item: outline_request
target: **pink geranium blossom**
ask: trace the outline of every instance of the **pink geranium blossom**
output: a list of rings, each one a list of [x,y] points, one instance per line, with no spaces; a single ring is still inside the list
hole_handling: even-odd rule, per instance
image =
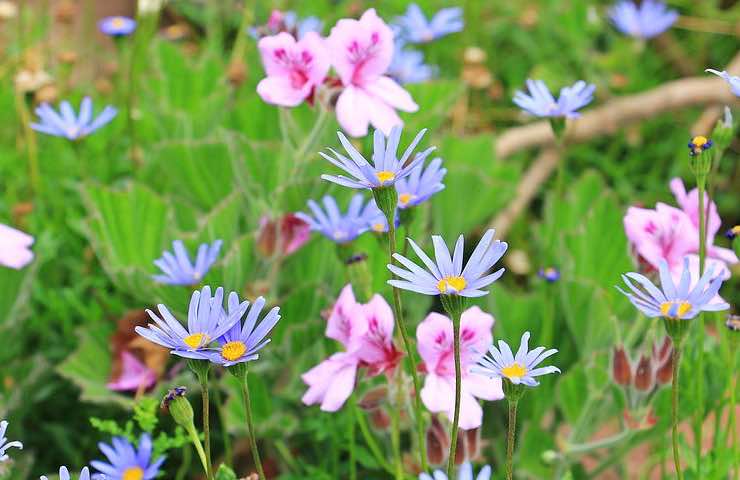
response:
[[[33,237],[9,226],[0,224],[0,265],[15,269],[21,269],[33,260],[34,255],[30,248],[34,241]]]
[[[481,427],[483,411],[476,398],[487,400],[498,400],[504,398],[500,378],[491,379],[480,375],[472,375],[469,371],[492,342],[491,330],[495,319],[476,306],[462,312],[460,329],[460,344],[462,375],[462,386],[459,427],[466,430]],[[432,412],[444,412],[451,421],[454,413],[455,385],[455,376],[453,342],[453,326],[449,317],[436,313],[430,313],[417,328],[417,337],[418,349],[427,373],[424,386],[421,391],[421,398],[426,407]]]
[[[369,123],[389,136],[392,127],[403,124],[395,109],[410,112],[418,111],[418,106],[407,91],[386,75],[391,62],[394,50],[393,32],[385,22],[378,17],[374,9],[368,9],[359,20],[349,19],[340,19],[333,28],[327,40],[332,56],[332,63],[344,88],[337,101],[336,108],[337,119],[342,128],[351,136],[363,136],[367,134]]]
[[[403,355],[392,345],[394,318],[390,307],[381,296],[375,295],[368,304],[360,304],[355,299],[351,285],[347,285],[343,289],[332,310],[327,323],[326,336],[339,342],[346,350],[334,354],[301,376],[309,388],[301,400],[307,405],[320,404],[321,410],[331,412],[339,410],[352,392],[354,388],[358,368],[366,367],[370,376],[393,371]]]
[[[313,94],[314,88],[323,82],[330,67],[329,55],[325,47],[323,39],[315,32],[309,32],[301,39],[297,41],[292,35],[283,32],[276,35],[262,38],[259,42],[258,46],[267,77],[261,80],[257,86],[257,92],[265,102],[288,107],[295,107]]]
[[[152,387],[156,383],[157,377],[156,373],[145,365],[133,354],[125,350],[120,352],[121,358],[121,372],[115,380],[111,380],[107,385],[108,388],[115,391],[134,391],[145,390]]]

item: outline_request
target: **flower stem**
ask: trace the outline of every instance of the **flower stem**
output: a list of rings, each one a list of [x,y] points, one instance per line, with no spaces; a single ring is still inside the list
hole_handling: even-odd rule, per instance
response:
[[[403,480],[403,469],[400,440],[400,426],[399,407],[397,404],[390,412],[391,422],[391,443],[394,459],[394,476],[396,480]],[[400,372],[395,376],[400,377]]]
[[[454,469],[458,435],[460,410],[461,388],[462,377],[460,353],[460,312],[456,312],[452,319],[453,325],[454,365],[455,363],[455,392],[454,415],[451,434],[450,452],[448,457],[447,474],[448,478],[453,478],[453,473]]]
[[[380,448],[372,434],[368,426],[362,411],[357,407],[356,402],[352,407],[354,411],[356,420],[362,435],[370,451],[380,466],[389,473],[393,473],[391,466],[388,463]]]
[[[423,411],[421,406],[420,393],[421,389],[417,372],[417,365],[403,318],[403,313],[400,293],[400,289],[393,287],[393,297],[394,313],[397,326],[402,338],[406,355],[409,361],[411,374],[414,388],[413,402],[417,433],[417,439],[420,457],[422,471],[428,471],[428,465],[425,444]],[[389,260],[392,265],[394,261],[393,256],[396,252],[395,219],[391,216],[387,216],[389,228],[388,235]]]
[[[515,441],[516,424],[516,420],[518,400],[508,400],[508,421],[507,444],[506,476],[507,480],[512,480],[513,476],[513,457]]]
[[[209,414],[210,408],[208,382],[208,374],[206,370],[206,374],[199,374],[198,377],[201,387],[202,403],[203,429],[204,435],[205,450],[206,466],[206,475],[209,480],[213,480],[213,470],[211,458],[210,437],[210,423]]]
[[[354,417],[354,413],[356,402],[355,394],[352,394],[349,399],[350,403],[349,416],[348,414],[349,424],[349,429],[348,433],[349,439],[349,458],[350,476],[350,480],[356,480],[357,475],[355,445],[356,437],[356,422]]]
[[[208,462],[199,437],[197,432],[194,427],[190,428],[187,428],[187,432],[197,452],[203,468],[204,473],[208,474]]]
[[[694,422],[695,452],[697,468],[697,474],[701,475],[703,435],[704,405],[703,393],[704,375],[704,316],[701,312],[697,319],[697,326],[698,330],[695,344],[698,349],[697,354],[696,368],[699,373],[696,383],[696,396],[698,407],[695,413]],[[703,275],[705,269],[706,253],[706,224],[705,219],[707,215],[705,208],[705,179],[697,178],[698,198],[699,228],[699,276]]]
[[[680,462],[680,456],[678,444],[678,431],[679,383],[679,378],[681,347],[674,344],[674,348],[672,357],[672,445],[676,475],[676,479],[682,480],[683,477]]]
[[[254,462],[258,472],[259,479],[266,480],[261,461],[256,440],[251,404],[248,385],[247,375],[245,374],[241,383],[242,390],[247,423],[251,448]]]

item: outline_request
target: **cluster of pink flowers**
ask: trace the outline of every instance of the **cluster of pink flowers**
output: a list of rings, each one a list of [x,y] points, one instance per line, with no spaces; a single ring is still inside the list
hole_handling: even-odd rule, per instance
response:
[[[394,316],[388,303],[379,295],[374,295],[368,304],[357,303],[351,285],[347,284],[342,291],[332,310],[327,323],[326,336],[340,342],[346,351],[335,353],[315,367],[302,375],[302,379],[310,387],[301,399],[306,405],[321,404],[321,410],[331,412],[339,410],[354,390],[358,368],[367,367],[369,377],[385,373],[392,373],[402,357],[402,353],[397,350],[393,342]]]
[[[389,135],[391,128],[402,123],[395,109],[410,112],[418,111],[418,106],[407,91],[387,75],[394,51],[394,36],[392,30],[376,13],[374,9],[368,9],[359,20],[343,19],[338,21],[326,39],[315,32],[309,32],[299,39],[286,32],[261,38],[258,46],[267,76],[258,83],[257,92],[265,102],[286,107],[295,107],[306,101],[312,102],[317,89],[323,85],[342,89],[336,100],[336,113],[339,124],[350,136],[363,136],[367,134],[369,124]],[[335,69],[336,77],[329,76],[330,67]]]
[[[354,390],[358,368],[367,367],[369,376],[393,372],[403,355],[393,345],[394,316],[387,302],[377,294],[366,304],[360,304],[355,299],[351,285],[346,285],[332,309],[328,320],[326,336],[340,342],[346,350],[334,354],[304,374],[301,379],[310,387],[301,400],[307,405],[320,404],[322,410],[331,412],[339,410]],[[453,325],[449,318],[438,313],[430,313],[417,327],[418,350],[423,362],[420,367],[426,374],[425,383],[420,393],[422,402],[432,413],[444,413],[452,421],[454,406],[455,373],[453,351]],[[467,430],[481,427],[483,412],[477,399],[498,400],[504,398],[501,381],[468,372],[491,344],[494,318],[477,307],[471,307],[463,313],[461,319],[461,341],[462,387],[460,428]]]
[[[657,202],[655,209],[630,207],[624,218],[624,225],[627,237],[640,262],[645,264],[648,269],[657,270],[662,259],[668,263],[674,281],[679,281],[681,275],[684,257],[688,257],[691,276],[694,281],[699,280],[699,227],[698,190],[694,189],[687,193],[681,178],[674,178],[670,183],[670,187],[680,208]],[[728,265],[738,262],[738,258],[732,250],[714,245],[714,239],[721,226],[721,220],[718,214],[716,205],[705,194],[705,205],[707,205],[708,223],[706,243],[707,247],[707,256],[706,263],[707,269],[712,266],[716,275],[726,279],[731,275]]]

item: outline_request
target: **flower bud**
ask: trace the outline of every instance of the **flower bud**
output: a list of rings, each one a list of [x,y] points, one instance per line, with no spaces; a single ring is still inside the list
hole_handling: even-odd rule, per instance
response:
[[[450,441],[444,428],[436,416],[433,416],[431,423],[426,433],[426,442],[427,454],[430,464],[435,465],[441,465],[446,461],[446,456]]]
[[[637,390],[647,392],[653,389],[654,383],[654,379],[652,363],[650,357],[642,355],[635,371],[634,385]]]
[[[659,366],[656,372],[656,379],[659,384],[664,385],[672,383],[672,374],[673,362],[672,355],[668,355],[667,359]]]
[[[712,137],[716,143],[717,148],[720,152],[726,149],[730,144],[732,140],[734,132],[734,124],[732,114],[730,108],[725,105],[723,118],[718,121],[712,133]]]
[[[390,415],[382,408],[378,408],[371,411],[370,414],[370,419],[371,423],[376,429],[381,430],[386,430],[389,428],[391,421]]]
[[[612,371],[614,382],[619,385],[626,386],[631,383],[631,367],[629,359],[623,347],[619,347],[615,348],[613,356]]]
[[[463,431],[466,438],[466,455],[469,460],[475,460],[480,454],[480,428],[468,430]]]
[[[187,429],[190,428],[194,428],[193,424],[194,414],[192,407],[190,403],[185,396],[186,392],[186,388],[181,386],[170,390],[168,392],[163,399],[161,405],[163,409],[167,409],[177,424]]]
[[[386,399],[388,392],[388,388],[385,386],[380,386],[370,390],[359,400],[358,405],[361,408],[365,410],[373,410],[379,408]]]
[[[464,430],[460,430],[457,441],[456,446],[454,462],[457,465],[461,465],[467,460],[466,455],[466,447],[467,437]]]

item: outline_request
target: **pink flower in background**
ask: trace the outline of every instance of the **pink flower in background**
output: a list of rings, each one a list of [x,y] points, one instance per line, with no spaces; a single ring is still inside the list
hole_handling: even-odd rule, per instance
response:
[[[738,258],[734,252],[730,249],[720,247],[713,245],[714,240],[717,233],[721,228],[722,222],[717,211],[716,205],[713,201],[709,203],[709,197],[705,192],[705,207],[709,217],[706,233],[707,253],[708,258],[712,258],[726,263],[733,264],[738,262]],[[698,189],[694,188],[687,194],[683,182],[680,178],[673,178],[670,183],[670,188],[674,195],[678,204],[691,220],[696,229],[698,237],[699,225]]]
[[[146,367],[136,356],[125,350],[120,352],[121,358],[121,371],[118,377],[106,385],[110,390],[119,391],[134,391],[145,390],[152,387],[156,383],[157,377],[156,373],[152,370]]]
[[[310,226],[305,222],[292,213],[288,213],[279,218],[274,220],[267,216],[263,216],[260,220],[259,229],[257,233],[257,247],[262,255],[269,256],[273,256],[278,248],[280,253],[285,256],[292,254],[303,246],[310,238]]]
[[[257,86],[257,92],[265,102],[288,107],[295,107],[313,94],[314,88],[323,82],[330,67],[329,55],[325,47],[323,39],[315,32],[308,32],[299,42],[290,34],[283,32],[276,35],[262,38],[259,42],[258,46],[267,77],[261,80]]]
[[[492,342],[491,332],[495,319],[476,306],[466,310],[461,316],[460,337],[460,344],[462,375],[462,388],[459,427],[467,431],[481,426],[483,413],[477,399],[496,400],[504,398],[500,379],[493,379],[478,375],[471,374],[469,370],[483,354]],[[421,398],[426,407],[432,412],[444,412],[451,421],[454,413],[455,379],[452,321],[446,316],[431,312],[417,328],[417,337],[418,349],[427,373],[424,386],[421,391]]]
[[[34,255],[30,248],[34,241],[33,237],[18,230],[0,223],[0,265],[15,269],[20,269],[24,267],[33,260]]]
[[[332,56],[332,63],[339,76],[344,88],[337,101],[336,108],[337,119],[342,128],[351,136],[363,136],[367,134],[369,123],[389,136],[391,128],[403,124],[395,110],[414,112],[418,110],[418,106],[407,91],[386,75],[392,59],[394,48],[393,33],[388,25],[378,17],[374,9],[368,9],[359,20],[349,19],[340,19],[333,28],[327,40]]]
[[[381,296],[375,295],[368,304],[361,304],[356,301],[353,293],[352,286],[348,284],[343,289],[332,310],[327,323],[326,336],[339,342],[345,347],[346,351],[334,354],[301,376],[309,388],[301,400],[307,405],[320,404],[323,411],[338,411],[352,393],[358,368],[367,367],[369,376],[393,371],[403,355],[393,345],[394,318],[390,307]]]

